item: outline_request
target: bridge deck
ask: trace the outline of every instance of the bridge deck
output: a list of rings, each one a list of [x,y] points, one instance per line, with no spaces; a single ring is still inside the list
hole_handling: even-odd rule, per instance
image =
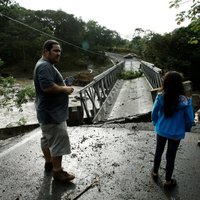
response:
[[[144,114],[151,112],[153,104],[151,95],[150,91],[151,89],[149,85],[144,77],[142,77],[137,79],[125,81],[124,82],[114,105],[108,117],[108,121],[109,120],[121,118],[125,118],[131,116],[139,115]]]
[[[145,114],[151,112],[153,104],[151,94],[151,88],[150,86],[144,77],[141,77],[136,79],[130,80],[124,80],[124,82],[119,93],[119,94],[107,119],[110,120],[135,116]],[[130,59],[125,62],[125,65],[124,70],[129,71],[138,71],[140,66],[140,62],[136,60]]]

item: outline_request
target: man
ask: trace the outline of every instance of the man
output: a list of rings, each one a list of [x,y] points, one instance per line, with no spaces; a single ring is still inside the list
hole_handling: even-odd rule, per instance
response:
[[[66,120],[68,115],[68,96],[72,93],[74,89],[70,86],[66,86],[61,75],[57,69],[55,68],[54,64],[59,62],[61,54],[61,49],[60,45],[57,41],[53,40],[47,40],[43,46],[43,53],[42,57],[36,64],[34,71],[34,82],[36,94],[36,104],[37,118],[39,122],[42,131],[41,144],[41,148],[44,155],[45,161],[45,171],[49,172],[52,171],[53,179],[63,182],[67,182],[72,180],[76,177],[70,174],[63,170],[62,165],[62,156],[71,153],[69,137],[68,137]]]

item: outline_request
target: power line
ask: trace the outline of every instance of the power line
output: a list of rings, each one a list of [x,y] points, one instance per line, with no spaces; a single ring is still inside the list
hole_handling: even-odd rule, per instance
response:
[[[82,50],[93,54],[100,55],[102,56],[103,55],[96,52],[82,48],[81,47],[66,41],[56,37],[50,34],[44,32],[31,26],[24,23],[18,20],[12,18],[0,12],[0,16],[3,17],[4,17],[16,23],[18,23],[28,28],[40,33],[48,36],[62,42],[74,47]]]

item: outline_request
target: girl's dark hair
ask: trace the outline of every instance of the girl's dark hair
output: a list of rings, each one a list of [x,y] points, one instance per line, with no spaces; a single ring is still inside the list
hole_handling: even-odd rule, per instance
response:
[[[184,87],[182,82],[183,80],[183,78],[181,74],[175,71],[170,71],[165,75],[164,79],[162,89],[164,93],[164,113],[166,117],[169,117],[173,115],[176,110],[176,106],[178,105],[179,101],[179,96],[185,94],[184,91]]]
[[[43,49],[43,53],[45,50],[45,49],[49,51],[52,49],[53,45],[60,45],[59,42],[58,42],[55,40],[48,40],[44,42]]]

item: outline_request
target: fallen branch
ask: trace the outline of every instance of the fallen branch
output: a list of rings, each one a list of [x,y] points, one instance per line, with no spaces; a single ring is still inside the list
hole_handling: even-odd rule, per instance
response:
[[[79,194],[74,198],[71,200],[76,200],[80,197],[86,192],[90,189],[96,186],[98,187],[98,191],[100,192],[100,191],[99,176],[95,177],[95,178],[90,185],[89,185]]]

